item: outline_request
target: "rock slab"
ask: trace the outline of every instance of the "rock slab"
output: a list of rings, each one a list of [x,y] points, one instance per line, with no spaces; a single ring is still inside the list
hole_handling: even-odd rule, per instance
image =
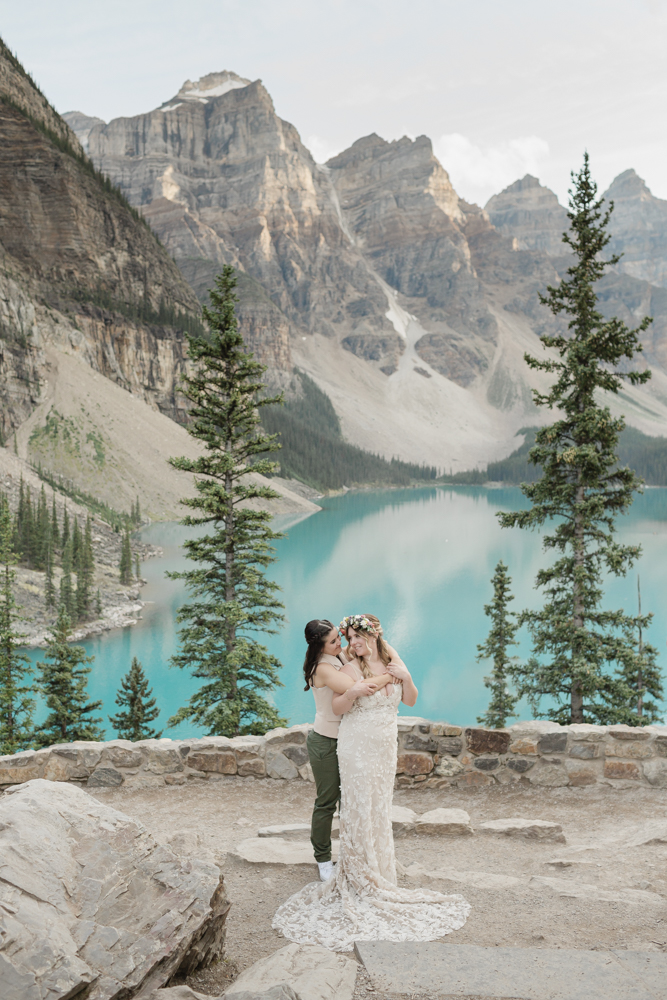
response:
[[[78,787],[65,783],[38,779],[8,790],[0,802],[0,919],[2,1000],[54,1000],[84,993],[86,1000],[109,1000],[118,996],[146,998],[179,970],[187,973],[222,956],[228,903],[219,869],[213,864],[178,856],[169,847],[158,845],[141,824],[103,804]]]
[[[282,983],[260,992],[254,991],[245,991],[234,994],[235,1000],[301,1000],[287,983]],[[183,985],[175,987],[165,988],[154,991],[147,1000],[213,1000],[210,995],[198,993],[187,986]],[[214,1000],[222,1000],[226,994],[220,996]]]
[[[667,955],[650,952],[604,952],[564,949],[511,948],[412,942],[357,942],[355,952],[371,977],[374,989],[381,993],[407,995],[422,991],[456,997],[512,998],[516,1000],[656,1000],[665,996],[664,984],[667,979]]]
[[[225,993],[225,998],[232,1000],[250,1000],[255,997],[263,997],[271,990],[284,986],[291,988],[300,1000],[351,1000],[355,986],[357,963],[352,959],[314,945],[299,945],[293,943],[260,960],[244,971]]]
[[[416,812],[409,808],[396,805],[392,805],[391,816],[392,828],[394,836],[401,836],[414,830],[418,815]]]
[[[259,863],[292,865],[303,864],[315,865],[313,850],[310,842],[289,840],[277,837],[264,837],[248,838],[238,844],[233,853],[241,859],[253,864]],[[337,861],[339,847],[338,840],[332,840],[332,858]]]
[[[520,818],[509,818],[489,821],[479,824],[478,832],[488,834],[500,835],[537,840],[545,840],[562,843],[566,842],[561,825],[556,823],[537,819],[531,820]]]
[[[420,815],[415,823],[415,831],[419,833],[451,836],[464,835],[470,835],[474,832],[471,827],[469,814],[465,810],[454,808],[438,808]]]

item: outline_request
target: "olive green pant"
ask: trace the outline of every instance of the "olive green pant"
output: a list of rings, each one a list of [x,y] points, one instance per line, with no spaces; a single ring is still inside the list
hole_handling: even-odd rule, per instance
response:
[[[321,735],[311,730],[307,739],[307,748],[316,786],[317,795],[314,806],[311,824],[311,841],[316,862],[331,861],[331,832],[333,816],[340,797],[340,782],[337,752],[337,739]]]

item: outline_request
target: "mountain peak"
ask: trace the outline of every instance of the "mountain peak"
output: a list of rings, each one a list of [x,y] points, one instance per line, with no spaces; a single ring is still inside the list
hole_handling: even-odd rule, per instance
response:
[[[652,200],[654,197],[643,179],[638,175],[634,169],[630,168],[618,175],[612,182],[603,196],[607,199],[611,198],[616,200],[629,199]]]
[[[202,103],[207,103],[209,99],[222,96],[232,90],[247,87],[252,81],[230,71],[225,71],[209,73],[196,81],[186,80],[175,97],[171,101],[166,103],[170,104],[174,101],[198,101]]]
[[[485,207],[492,223],[503,235],[516,240],[517,248],[543,251],[553,256],[563,255],[562,233],[568,226],[567,212],[559,203],[557,197],[553,191],[539,182],[533,175],[528,174],[513,183],[498,194],[491,197]]]

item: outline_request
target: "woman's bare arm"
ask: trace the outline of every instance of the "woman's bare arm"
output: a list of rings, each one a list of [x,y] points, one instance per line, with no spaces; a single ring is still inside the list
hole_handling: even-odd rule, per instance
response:
[[[392,647],[388,647],[392,657],[387,669],[395,679],[401,681],[402,685],[402,702],[409,707],[413,707],[417,701],[418,695],[418,690],[414,682],[408,669],[400,657]]]
[[[344,669],[337,669],[332,665],[323,661],[319,663],[315,670],[313,677],[314,681],[319,681],[314,686],[319,688],[327,686],[336,694],[343,693],[356,682]]]
[[[369,680],[362,678],[357,680],[353,664],[353,660],[342,668],[338,673],[353,681],[352,686],[348,687],[345,692],[338,694],[334,694],[332,701],[332,710],[337,715],[344,715],[352,706],[356,698],[373,694],[378,690],[377,681],[380,678],[373,678]]]

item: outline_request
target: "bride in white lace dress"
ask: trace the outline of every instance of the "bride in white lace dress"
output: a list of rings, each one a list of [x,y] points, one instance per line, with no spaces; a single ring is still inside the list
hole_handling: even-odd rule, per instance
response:
[[[337,743],[341,783],[340,852],[334,875],[325,883],[311,883],[287,900],[276,912],[272,925],[291,941],[320,945],[333,951],[351,951],[356,940],[433,941],[463,926],[471,907],[461,895],[447,895],[423,889],[409,890],[397,887],[391,812],[397,753],[397,710],[402,699],[409,707],[415,704],[418,692],[407,669],[395,652],[383,641],[381,623],[372,615],[357,615],[346,618],[341,624],[355,658],[342,669],[356,679],[388,672],[397,680],[371,696],[354,698],[349,692],[333,697],[333,710],[343,716]]]

